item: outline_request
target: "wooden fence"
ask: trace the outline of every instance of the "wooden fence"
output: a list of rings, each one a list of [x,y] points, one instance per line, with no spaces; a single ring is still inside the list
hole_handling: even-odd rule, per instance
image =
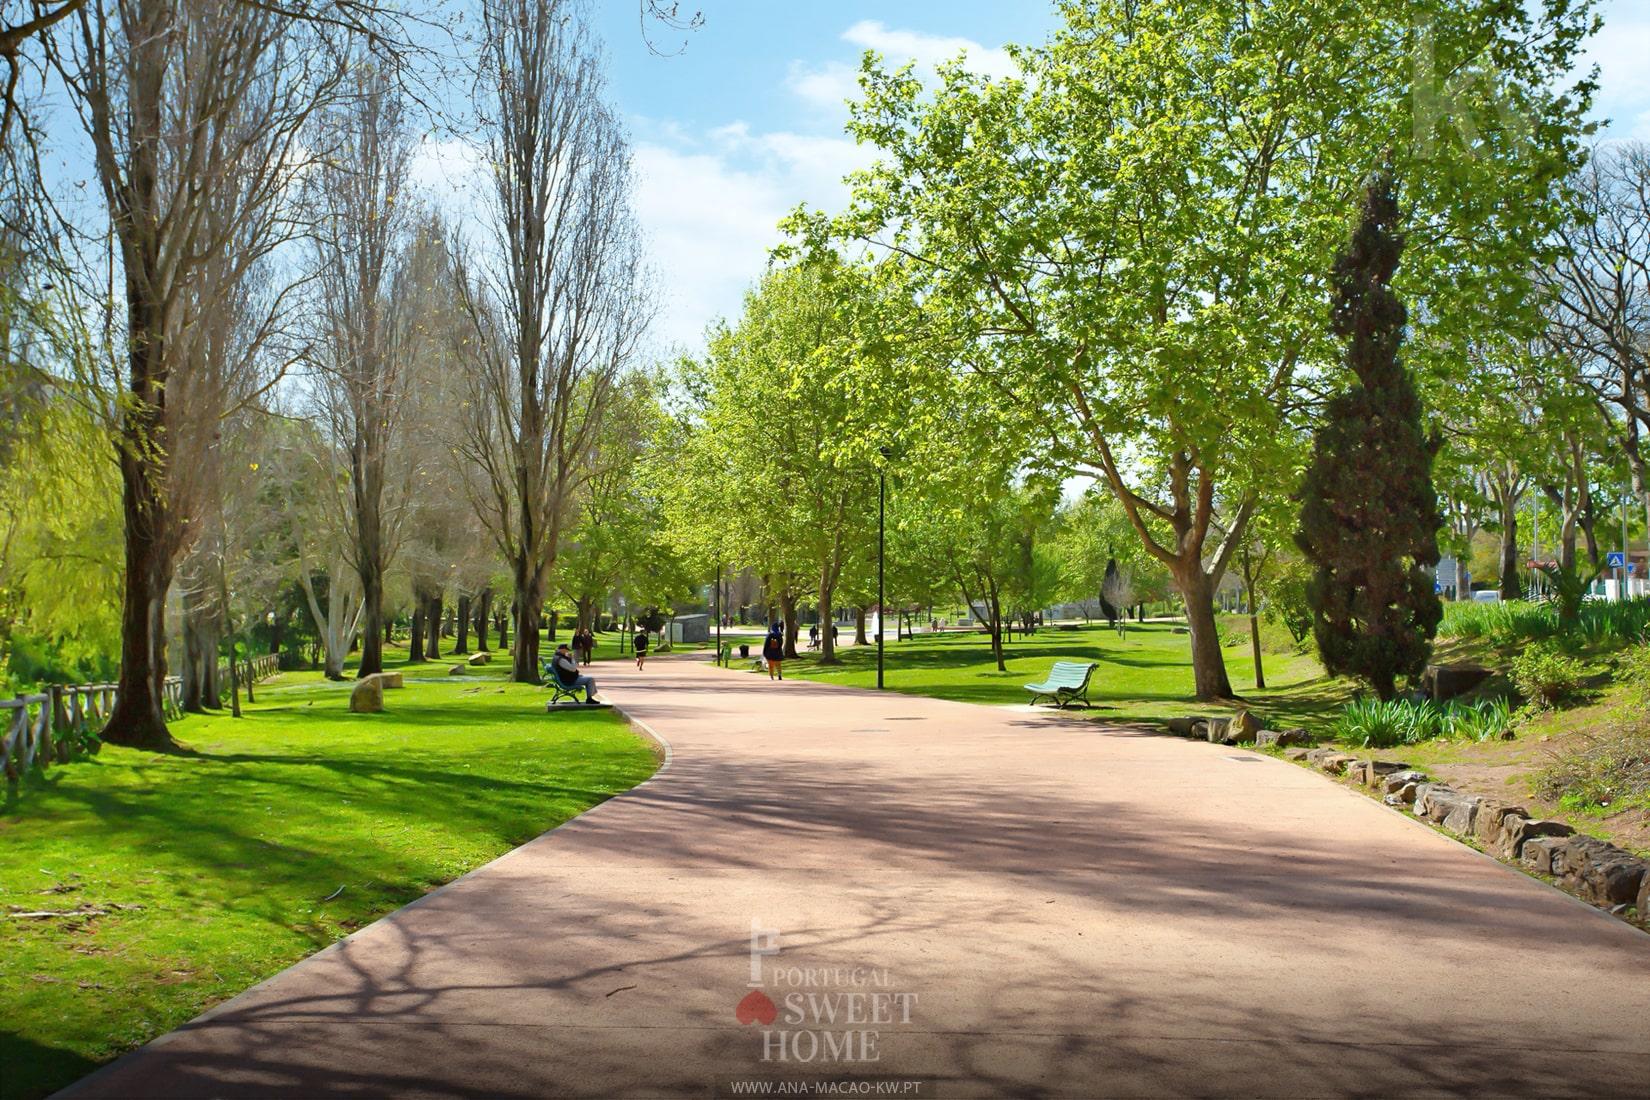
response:
[[[85,746],[87,737],[101,729],[113,711],[119,685],[113,683],[52,685],[40,693],[19,695],[11,700],[0,700],[0,720],[6,729],[0,745],[0,770],[12,781],[33,767],[66,761]],[[176,676],[165,679],[162,698],[168,718],[182,716],[182,679]],[[254,683],[278,671],[277,655],[260,655],[241,664]],[[219,666],[220,683],[228,684],[229,673],[226,661]]]

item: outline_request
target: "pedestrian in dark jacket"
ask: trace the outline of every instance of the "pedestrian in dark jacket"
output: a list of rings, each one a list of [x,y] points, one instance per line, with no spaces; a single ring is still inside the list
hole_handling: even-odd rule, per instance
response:
[[[784,640],[782,624],[772,624],[763,645],[762,652],[770,679],[783,680],[782,667],[784,656]]]

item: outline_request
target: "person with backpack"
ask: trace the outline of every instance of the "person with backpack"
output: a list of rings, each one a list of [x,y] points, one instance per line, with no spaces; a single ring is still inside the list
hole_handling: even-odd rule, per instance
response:
[[[638,626],[632,640],[633,650],[636,661],[636,667],[639,671],[643,669],[649,646],[650,640],[649,633],[645,627]]]
[[[762,653],[770,679],[783,681],[782,664],[785,655],[784,646],[783,625],[779,623],[772,624],[763,644]]]

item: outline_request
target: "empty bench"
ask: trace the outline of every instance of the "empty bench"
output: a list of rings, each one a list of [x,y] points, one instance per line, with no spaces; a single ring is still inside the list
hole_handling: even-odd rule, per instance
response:
[[[1086,693],[1096,664],[1089,662],[1056,661],[1044,682],[1023,685],[1032,695],[1031,705],[1035,705],[1040,701],[1046,699],[1061,709],[1079,701],[1086,707],[1091,706]]]

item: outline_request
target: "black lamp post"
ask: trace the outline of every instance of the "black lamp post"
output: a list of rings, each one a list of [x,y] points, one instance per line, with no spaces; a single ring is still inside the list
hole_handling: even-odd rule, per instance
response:
[[[720,665],[722,650],[722,565],[718,560],[716,570],[714,607],[716,618],[716,657],[714,663]]]
[[[884,640],[886,625],[886,614],[884,584],[885,506],[886,490],[885,486],[886,464],[891,455],[891,448],[884,446],[878,449],[883,462],[878,466],[879,482],[878,538],[878,618],[877,641],[877,674],[876,685],[879,690],[884,689]]]

